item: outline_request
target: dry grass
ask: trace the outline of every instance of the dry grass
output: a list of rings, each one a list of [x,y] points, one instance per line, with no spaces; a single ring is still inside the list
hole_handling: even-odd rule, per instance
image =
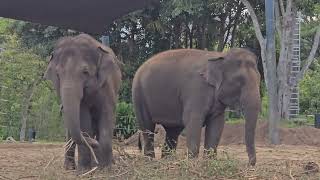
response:
[[[43,144],[0,144],[0,180],[21,179],[38,179],[42,180],[71,179],[131,179],[191,179],[282,179],[320,179],[320,172],[313,172],[312,165],[317,165],[320,161],[320,152],[316,147],[298,146],[258,147],[257,151],[258,163],[255,169],[246,167],[247,160],[244,145],[236,145],[223,147],[219,148],[218,159],[213,159],[205,157],[201,157],[194,159],[187,159],[183,152],[178,151],[177,155],[172,156],[165,159],[150,159],[137,152],[136,147],[128,147],[114,144],[114,153],[115,161],[111,169],[97,170],[83,177],[76,176],[76,172],[72,171],[65,171],[63,168],[63,155],[64,149],[62,144],[55,145]],[[316,163],[309,163],[312,161]]]
[[[239,162],[224,155],[215,160],[207,158],[188,159],[183,156],[173,156],[163,159],[157,160],[153,160],[147,157],[141,156],[142,155],[128,154],[125,151],[115,154],[115,162],[111,169],[96,171],[92,174],[80,179],[232,179],[238,179],[245,176],[239,168]],[[54,177],[54,179],[62,179],[67,177],[57,170],[53,163],[52,166],[42,173],[39,177],[41,179],[50,179],[50,177]],[[69,173],[68,179],[77,179],[78,177],[71,175],[74,173]]]

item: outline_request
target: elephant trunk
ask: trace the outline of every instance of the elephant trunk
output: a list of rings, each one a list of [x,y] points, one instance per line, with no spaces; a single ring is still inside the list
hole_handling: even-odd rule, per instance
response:
[[[242,106],[244,114],[245,120],[245,137],[246,149],[248,154],[249,160],[249,165],[255,166],[256,162],[256,158],[255,141],[255,133],[258,116],[261,106],[261,102],[259,90],[259,86],[258,85],[254,87],[248,87],[244,90],[241,98],[242,102]]]
[[[93,147],[97,147],[98,146],[98,142],[96,140],[89,137],[85,137],[82,135],[80,123],[80,109],[81,99],[83,95],[82,88],[79,88],[75,86],[71,83],[64,83],[66,84],[62,85],[61,92],[61,96],[63,107],[63,117],[65,124],[65,126],[68,130],[72,139],[75,143],[79,145],[85,143],[84,140],[85,138],[89,144]]]

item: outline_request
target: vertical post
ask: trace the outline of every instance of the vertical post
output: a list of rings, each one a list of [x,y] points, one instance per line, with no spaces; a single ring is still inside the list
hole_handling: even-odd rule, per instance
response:
[[[110,45],[110,39],[108,35],[103,35],[100,39],[102,43],[103,44],[109,47]]]
[[[279,144],[279,131],[278,129],[280,118],[278,102],[278,98],[277,73],[276,63],[275,46],[275,25],[274,8],[275,10],[274,4],[274,0],[265,0],[266,23],[266,47],[267,51],[266,60],[266,65],[269,72],[268,75],[268,85],[269,107],[269,138],[272,144]]]

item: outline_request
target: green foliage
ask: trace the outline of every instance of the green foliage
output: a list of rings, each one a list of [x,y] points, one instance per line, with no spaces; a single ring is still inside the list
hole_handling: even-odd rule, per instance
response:
[[[281,121],[281,125],[282,127],[291,128],[295,128],[303,126],[314,126],[314,115],[299,115],[299,116],[289,120],[285,120]]]
[[[300,91],[300,102],[301,112],[306,114],[310,114],[319,113],[320,111],[320,85],[319,81],[320,77],[320,65],[319,61],[315,61],[312,66],[311,68],[306,74],[304,78],[300,83],[299,85]]]
[[[116,122],[115,135],[121,138],[127,138],[134,134],[137,130],[136,125],[135,113],[134,115],[133,105],[129,103],[123,102],[121,102],[117,104],[116,112]]]
[[[29,127],[34,127],[37,131],[37,136],[44,140],[55,141],[59,140],[60,141],[64,140],[65,133],[64,124],[62,118],[60,114],[60,105],[56,93],[53,89],[51,82],[42,81],[38,86],[34,93],[33,102],[32,100],[31,108],[29,112],[29,124],[28,122]]]
[[[226,122],[226,124],[242,124],[246,121],[242,118],[228,118]]]
[[[13,21],[8,25],[7,30],[8,31],[18,36],[21,42],[20,45],[24,48],[33,50],[36,54],[42,57],[45,57],[49,55],[52,50],[53,46],[53,45],[58,38],[68,35],[73,35],[78,33],[74,32],[69,32],[68,30],[50,26],[46,26],[22,21]]]
[[[115,133],[126,138],[136,131],[136,127],[131,102],[131,90],[132,80],[138,67],[152,55],[165,50],[177,48],[195,48],[213,50],[221,50],[232,47],[249,47],[254,48],[259,47],[249,15],[242,4],[237,0],[163,0],[158,8],[142,10],[120,18],[106,29],[111,38],[111,47],[119,58],[124,64],[122,68],[123,81],[120,92],[120,102],[117,107],[117,121]],[[6,49],[0,56],[0,137],[12,136],[17,137],[21,126],[20,122],[27,97],[26,91],[36,83],[36,87],[28,109],[28,127],[35,127],[40,138],[51,140],[58,140],[63,138],[64,134],[63,122],[59,114],[59,103],[50,83],[39,80],[46,66],[45,58],[51,53],[53,45],[58,38],[68,35],[75,35],[79,32],[73,32],[65,29],[0,18],[0,47]],[[320,4],[317,0],[301,0],[295,2],[298,9],[305,15],[302,27],[302,59],[306,58],[311,47],[316,26],[319,24]],[[306,113],[317,113],[320,95],[318,91],[319,68],[316,63],[307,74],[305,79],[300,83],[301,95],[301,112]],[[249,0],[255,11],[260,22],[264,22],[264,2]],[[263,82],[261,83],[262,107],[260,117],[265,118],[268,113],[268,100]],[[238,123],[238,119],[231,119],[229,123]],[[264,23],[262,23],[261,28],[264,35]]]
[[[0,123],[0,137],[5,138],[12,135],[16,140],[19,136],[22,116],[22,112],[27,108],[27,119],[28,117],[27,129],[30,127],[34,127],[37,132],[37,136],[45,139],[49,139],[53,140],[61,137],[63,129],[63,123],[61,123],[61,119],[58,112],[59,109],[57,101],[52,89],[46,82],[42,82],[42,75],[46,67],[46,61],[41,57],[35,54],[30,50],[20,46],[20,43],[16,36],[12,35],[6,40],[5,49],[0,55]],[[34,86],[35,86],[30,104],[26,104],[29,97],[30,99],[30,94],[26,93]]]

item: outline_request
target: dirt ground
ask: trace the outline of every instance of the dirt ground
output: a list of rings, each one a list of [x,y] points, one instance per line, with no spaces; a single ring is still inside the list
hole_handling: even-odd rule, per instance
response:
[[[213,177],[192,171],[186,177],[174,176],[167,179],[270,179],[320,179],[319,167],[320,163],[320,149],[319,144],[320,130],[309,127],[298,128],[294,129],[281,129],[282,134],[281,139],[282,145],[274,146],[269,145],[266,139],[263,135],[265,132],[264,123],[257,128],[257,166],[249,169],[246,165],[248,159],[243,141],[241,126],[231,125],[226,127],[222,140],[222,144],[218,149],[218,158],[223,156],[235,160],[237,168],[235,173],[230,175],[226,174],[219,175],[219,178]],[[159,176],[150,177],[150,175],[144,176],[141,172],[149,173],[142,170],[143,166],[130,169],[132,165],[127,166],[129,161],[135,166],[138,161],[143,161],[145,166],[154,166],[152,171],[157,168],[152,162],[159,162],[166,167],[156,171],[162,174],[172,172],[179,165],[181,170],[181,164],[159,161],[159,146],[156,152],[157,160],[140,160],[132,157],[142,157],[135,143],[135,136],[131,140],[121,144],[114,144],[115,149],[114,154],[116,160],[111,172],[99,174],[81,178],[75,175],[74,171],[65,171],[63,168],[63,143],[48,144],[38,143],[4,143],[0,144],[0,180],[25,179],[126,179],[166,179],[157,177]],[[180,137],[178,155],[185,151],[184,142],[184,137]],[[155,140],[160,145],[164,137],[159,131]],[[125,166],[120,162],[126,162]],[[123,161],[127,157],[128,161]],[[233,165],[227,164],[228,167]]]
[[[303,127],[291,128],[280,128],[279,134],[280,138],[280,143],[286,145],[299,145],[316,146],[320,147],[320,134],[320,130],[310,126],[301,126]],[[244,144],[244,124],[226,124],[224,128],[220,144],[223,145],[240,144]],[[269,145],[270,143],[268,139],[268,124],[260,120],[257,125],[255,141],[257,145]],[[156,146],[160,146],[163,144],[165,137],[165,131],[161,126],[157,125],[155,131],[156,135],[155,136],[155,140]],[[130,146],[134,146],[138,144],[138,133],[137,133],[126,140],[125,139],[125,144]],[[182,134],[178,141],[178,146],[182,148],[185,147],[186,139]],[[204,140],[205,128],[203,128],[202,133],[202,144]]]

